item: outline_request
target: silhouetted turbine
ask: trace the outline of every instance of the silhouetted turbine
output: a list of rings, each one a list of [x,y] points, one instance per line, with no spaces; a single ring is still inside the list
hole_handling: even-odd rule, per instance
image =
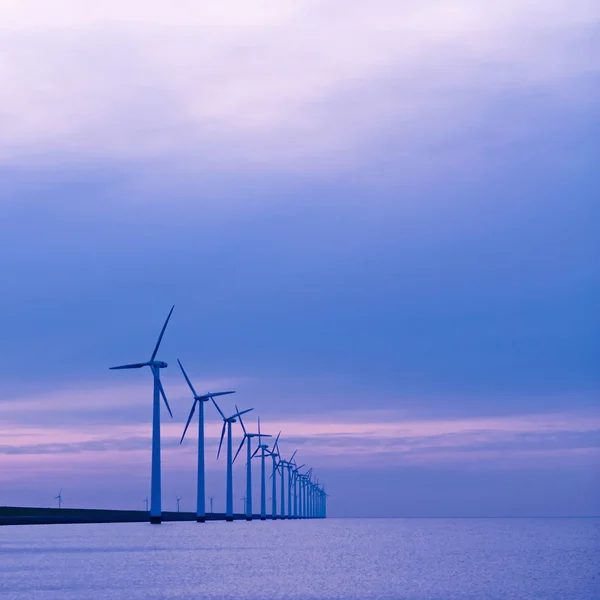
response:
[[[204,433],[204,403],[215,397],[236,393],[232,391],[209,393],[202,395],[197,394],[190,380],[179,359],[178,363],[192,393],[194,399],[189,416],[180,441],[182,443],[198,404],[199,419],[198,438],[197,491],[197,509],[196,518],[197,522],[204,522],[206,517],[205,502],[205,460],[204,456],[205,452]]]
[[[166,328],[174,308],[174,305],[170,311],[161,331],[153,352],[149,361],[141,363],[129,364],[110,368],[113,370],[130,369],[135,369],[150,366],[153,375],[154,385],[153,418],[152,441],[152,465],[151,488],[151,501],[150,522],[157,524],[161,522],[161,500],[160,431],[160,396],[162,396],[168,411],[171,417],[173,416],[160,380],[160,369],[168,367],[166,362],[155,360],[161,342]]]

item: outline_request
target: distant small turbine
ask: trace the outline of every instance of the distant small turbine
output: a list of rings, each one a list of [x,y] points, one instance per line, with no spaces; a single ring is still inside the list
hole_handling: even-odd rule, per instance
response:
[[[180,502],[181,498],[180,497],[176,497],[177,507],[177,511],[179,514],[180,510]]]
[[[196,518],[197,522],[204,522],[206,517],[205,504],[205,460],[204,455],[205,451],[204,434],[204,402],[208,401],[213,397],[235,393],[234,391],[218,392],[201,395],[197,394],[188,376],[181,363],[178,358],[178,363],[191,391],[193,395],[194,399],[188,419],[180,441],[182,443],[195,411],[197,404],[199,415],[198,442],[198,458],[197,491],[197,505]]]
[[[148,497],[146,497],[145,500],[146,512],[148,512]]]
[[[55,497],[53,498],[58,500],[58,508],[60,509],[62,506],[62,488],[59,492],[59,494]]]
[[[219,458],[223,440],[227,429],[227,479],[226,502],[226,521],[233,522],[233,489],[232,466],[232,432],[231,427],[239,416],[253,410],[252,408],[242,411],[238,411],[229,417],[225,417],[215,400],[211,397],[213,403],[223,419],[223,424],[217,456]]]
[[[110,368],[114,370],[143,368],[145,366],[150,366],[153,375],[154,385],[153,415],[152,446],[151,501],[150,522],[154,524],[161,524],[161,479],[160,416],[160,396],[162,396],[168,411],[171,417],[173,416],[160,380],[160,369],[168,366],[166,362],[156,360],[156,356],[166,328],[174,308],[174,305],[170,311],[161,331],[153,352],[149,361],[141,363],[129,364]]]
[[[210,510],[211,516],[213,513],[213,502],[214,496],[210,496],[212,497],[209,497],[210,505]]]

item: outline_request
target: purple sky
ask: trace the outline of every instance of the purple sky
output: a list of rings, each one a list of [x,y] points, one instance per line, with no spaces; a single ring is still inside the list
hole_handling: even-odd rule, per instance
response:
[[[177,304],[159,356],[171,364],[162,377],[176,419],[164,414],[164,508],[194,508],[195,436],[178,445],[191,400],[175,361],[179,356],[199,390],[237,389],[223,406],[254,407],[270,434],[282,430],[281,451],[313,466],[331,494],[330,514],[347,516],[592,515],[600,505],[600,331],[599,306],[600,146],[600,7],[593,1],[274,2],[225,1],[216,6],[131,1],[21,0],[0,5],[0,250],[2,334],[0,348],[0,504],[48,505],[61,487],[66,506],[143,507],[150,475],[151,376],[146,372],[109,372],[111,365],[147,359],[170,305]],[[208,407],[208,492],[223,509],[225,464],[214,460],[219,429],[216,411]],[[243,461],[236,465],[236,509],[241,511]]]

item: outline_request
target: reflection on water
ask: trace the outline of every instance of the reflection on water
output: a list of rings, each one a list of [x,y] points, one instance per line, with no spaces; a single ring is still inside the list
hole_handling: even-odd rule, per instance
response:
[[[355,599],[484,600],[488,599],[589,600],[600,598],[600,519],[329,519],[316,521],[208,523],[125,524],[14,526],[0,528],[0,599],[5,600],[59,599],[63,600],[180,599]]]

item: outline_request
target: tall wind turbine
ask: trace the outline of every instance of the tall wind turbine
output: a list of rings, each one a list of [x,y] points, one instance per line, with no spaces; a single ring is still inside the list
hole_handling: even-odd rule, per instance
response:
[[[265,458],[268,452],[268,445],[262,443],[262,437],[272,437],[266,434],[261,434],[260,421],[260,416],[258,419],[258,427],[259,443],[251,458],[253,458],[260,450],[261,454],[261,510],[261,520],[266,520],[266,490],[265,467]]]
[[[55,497],[53,498],[58,500],[58,508],[60,509],[62,506],[62,488],[59,492],[59,494]]]
[[[151,499],[150,522],[154,524],[161,524],[161,476],[160,435],[160,396],[162,396],[168,411],[171,417],[173,416],[160,380],[160,369],[168,366],[166,362],[156,360],[156,356],[166,328],[175,306],[173,305],[164,324],[159,336],[153,352],[149,361],[141,363],[129,364],[110,368],[113,370],[128,369],[135,369],[150,366],[153,375],[154,385],[153,414],[152,443],[152,465],[151,488]]]
[[[236,418],[254,409],[250,408],[243,411],[238,411],[231,416],[227,418],[219,407],[215,400],[211,397],[213,403],[223,419],[223,424],[217,456],[219,458],[223,440],[226,431],[227,429],[227,484],[226,507],[226,521],[233,521],[233,493],[232,470],[232,445],[231,428],[232,424],[236,422]]]
[[[234,457],[233,462],[235,461],[245,442],[246,443],[247,453],[247,465],[246,488],[246,498],[245,505],[246,521],[252,521],[252,474],[251,461],[252,457],[251,442],[252,438],[259,437],[259,446],[261,442],[260,439],[260,418],[258,422],[259,433],[249,433],[248,434],[240,414],[239,420],[244,433],[242,440]],[[238,410],[237,404],[235,409]],[[266,435],[263,437],[271,437]]]
[[[182,443],[195,411],[197,404],[199,411],[198,448],[197,501],[197,507],[196,522],[204,522],[206,517],[205,502],[205,462],[204,455],[205,451],[204,436],[204,402],[208,401],[213,397],[235,393],[234,391],[218,392],[201,395],[197,394],[190,380],[179,359],[178,363],[192,393],[194,399],[188,419],[180,441]]]

